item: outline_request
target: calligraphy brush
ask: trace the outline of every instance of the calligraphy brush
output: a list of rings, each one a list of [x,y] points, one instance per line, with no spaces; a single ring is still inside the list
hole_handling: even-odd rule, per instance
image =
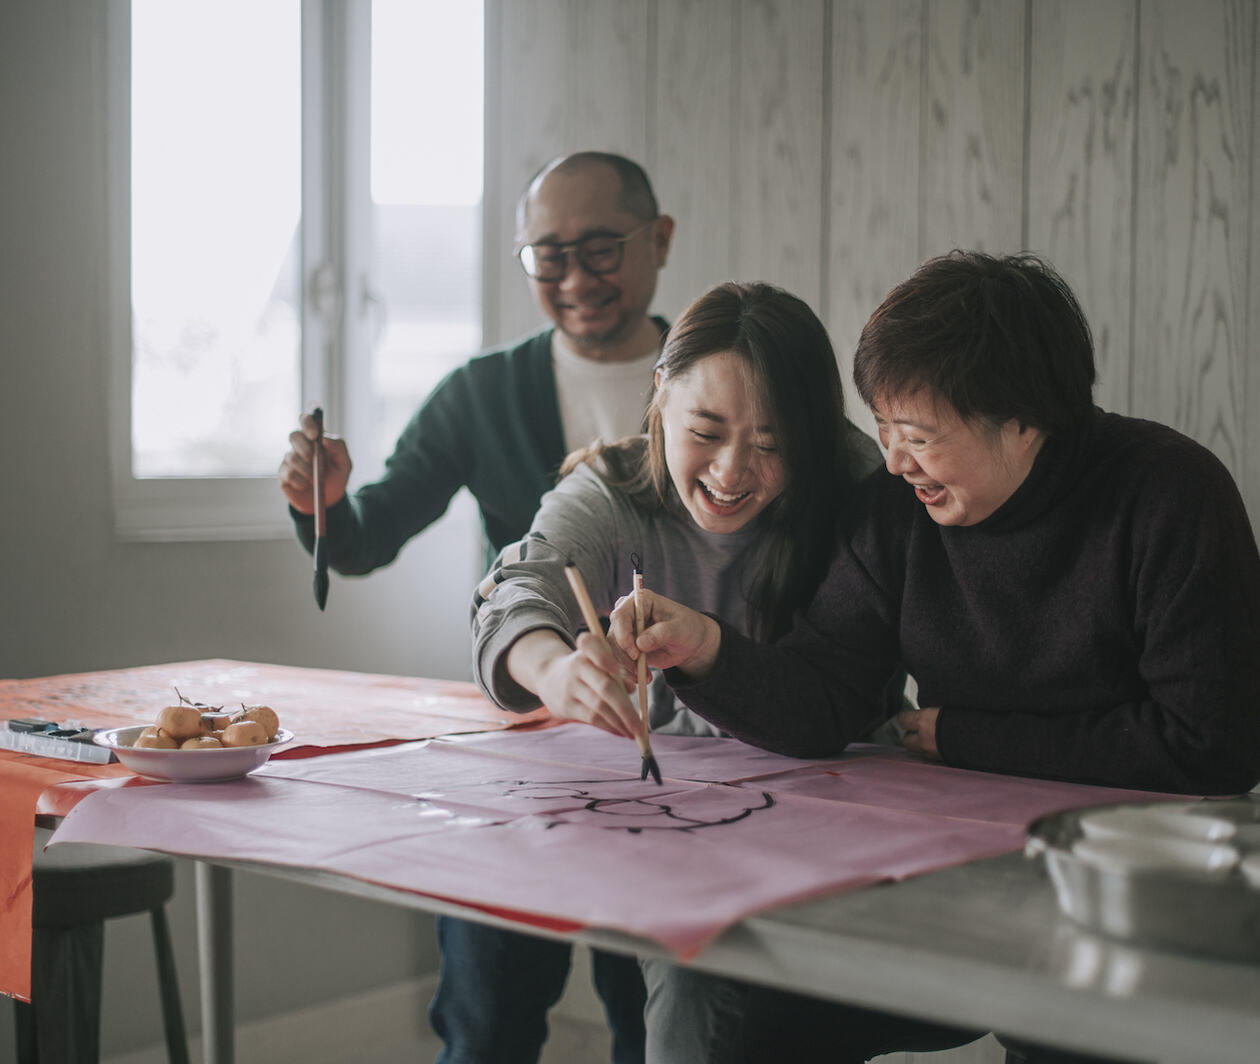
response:
[[[321,407],[317,407],[311,412],[318,431],[312,458],[315,536],[314,553],[314,594],[319,610],[324,611],[329,589],[326,532],[326,512],[323,483],[323,412]]]
[[[595,638],[606,640],[601,624],[580,571],[573,562],[568,562],[565,566],[565,575],[576,598],[585,623]],[[650,771],[658,785],[662,783],[660,772],[651,750],[646,727],[647,720],[641,709],[642,726],[636,738],[643,762],[641,780],[645,779]]]
[[[637,691],[641,722],[641,731],[642,741],[640,745],[643,758],[641,770],[641,780],[645,780],[650,771],[658,786],[662,783],[660,771],[650,747],[649,737],[650,721],[647,697],[648,685],[646,656],[640,653],[637,658]],[[643,612],[640,592],[643,588],[643,574],[641,560],[637,554],[631,554],[633,570],[633,593],[636,641],[643,629]]]

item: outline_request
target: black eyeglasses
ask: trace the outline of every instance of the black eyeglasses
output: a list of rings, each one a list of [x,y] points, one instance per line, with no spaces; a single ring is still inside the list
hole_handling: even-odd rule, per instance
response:
[[[528,277],[546,283],[560,282],[568,274],[571,252],[584,270],[596,276],[611,274],[620,268],[623,261],[626,242],[652,225],[651,221],[623,236],[595,234],[567,244],[544,243],[524,244],[515,253]]]

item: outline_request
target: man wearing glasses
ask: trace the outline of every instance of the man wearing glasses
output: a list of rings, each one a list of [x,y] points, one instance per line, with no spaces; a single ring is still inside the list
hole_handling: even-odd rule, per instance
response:
[[[648,314],[659,271],[667,259],[675,221],[660,212],[647,175],[637,164],[617,154],[582,152],[554,159],[533,178],[518,203],[516,252],[536,302],[552,325],[510,347],[473,358],[442,380],[406,426],[380,480],[346,495],[351,462],[344,440],[326,437],[324,483],[328,564],[344,575],[364,574],[392,562],[403,545],[444,513],[455,492],[466,486],[478,502],[487,546],[487,567],[501,548],[523,538],[566,453],[600,438],[611,440],[640,431],[666,321]],[[429,1018],[446,1044],[438,1064],[534,1064],[547,1034],[546,1013],[562,994],[572,954],[569,945],[441,916],[437,924],[443,964]],[[592,951],[593,976],[611,1025],[613,1064],[636,1064],[643,1060],[643,982],[635,959]],[[303,415],[278,474],[300,540],[309,552],[314,542],[311,460],[317,429],[310,415]]]

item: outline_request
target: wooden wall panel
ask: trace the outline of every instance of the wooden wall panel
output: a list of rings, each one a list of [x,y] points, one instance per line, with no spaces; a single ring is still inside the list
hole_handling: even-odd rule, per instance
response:
[[[926,5],[926,92],[922,167],[923,203],[920,250],[922,258],[938,255],[958,246],[993,252],[1019,251],[1023,240],[1025,6],[1004,0],[931,0]]]
[[[1034,0],[1031,22],[1027,249],[1043,254],[1058,268],[1079,296],[1094,334],[1099,380],[1095,395],[1100,406],[1119,412],[1128,412],[1131,350],[1133,203],[1133,160],[1136,134],[1134,50],[1137,21],[1137,0]]]
[[[488,127],[486,199],[494,198],[483,237],[485,260],[497,260],[499,272],[493,288],[488,276],[485,291],[486,344],[499,342],[537,328],[540,319],[520,271],[509,258],[514,236],[514,206],[526,182],[546,161],[563,152],[592,148],[619,151],[641,161],[647,152],[649,73],[655,61],[654,41],[649,32],[655,14],[655,0],[606,0],[593,4],[578,0],[532,0],[528,3],[488,0],[487,11],[488,41],[487,68],[493,93],[486,96],[493,109]]]
[[[925,257],[962,245],[1002,253],[1027,247],[1048,255],[1078,292],[1096,333],[1102,406],[1168,422],[1216,450],[1239,478],[1254,515],[1260,512],[1260,166],[1256,0],[661,0],[487,0],[488,92],[485,312],[488,342],[523,332],[539,320],[510,254],[514,201],[529,174],[558,151],[597,145],[624,151],[644,162],[679,230],[655,306],[672,317],[695,295],[721,278],[770,279],[795,291],[817,308],[833,333],[846,381],[857,332],[886,290]]]
[[[823,298],[824,317],[838,354],[850,418],[874,435],[874,423],[852,387],[852,357],[862,326],[890,289],[910,274],[919,262],[919,196],[923,10],[921,0],[836,0],[832,8],[831,59],[831,94],[828,179],[829,243]]]
[[[735,123],[734,50],[736,12],[729,0],[670,0],[659,5],[657,19],[658,76],[655,82],[655,135],[647,164],[663,211],[676,217],[677,225],[670,259],[661,276],[655,307],[672,320],[693,299],[717,282],[733,277],[732,235],[736,227],[733,154]]]
[[[1250,255],[1246,289],[1251,293],[1245,342],[1245,405],[1243,466],[1239,484],[1247,502],[1253,531],[1260,535],[1260,134],[1256,134],[1255,125],[1260,122],[1260,70],[1256,69],[1257,53],[1260,48],[1260,12],[1253,17],[1252,36],[1249,54],[1252,58],[1253,74],[1251,157],[1250,220],[1248,239]]]
[[[1247,283],[1251,140],[1254,135],[1251,109],[1253,57],[1249,51],[1256,5],[1250,0],[1216,0],[1189,5],[1168,0],[1145,0],[1141,9],[1137,207],[1133,413],[1168,423],[1210,447],[1237,475],[1241,465]]]
[[[564,140],[564,81],[556,72],[540,79],[529,77],[529,70],[563,71],[568,38],[556,28],[566,24],[567,0],[542,0],[524,6],[507,0],[487,0],[487,137],[483,259],[486,275],[483,302],[484,342],[487,346],[503,342],[528,330],[538,318],[522,274],[510,256],[515,230],[514,212],[517,199],[528,178],[549,158],[561,150]]]
[[[817,309],[821,298],[822,231],[824,55],[826,46],[824,0],[739,0],[735,70],[737,129],[733,164],[735,197],[732,234],[734,279],[744,281],[769,281],[785,287]]]
[[[597,4],[586,0],[568,0],[568,51],[564,58],[566,125],[566,142],[561,150],[588,148],[621,152],[641,162],[647,155],[650,72],[655,69],[655,39],[651,33],[657,5],[656,0],[603,0]]]

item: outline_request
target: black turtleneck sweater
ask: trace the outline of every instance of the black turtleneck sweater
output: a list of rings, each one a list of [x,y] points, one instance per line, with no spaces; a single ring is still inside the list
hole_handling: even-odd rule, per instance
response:
[[[849,530],[805,617],[777,645],[757,645],[723,624],[721,652],[708,679],[692,683],[667,673],[684,703],[723,729],[754,745],[799,757],[833,756],[878,720],[882,686],[901,663],[918,682],[920,706],[940,708],[935,735],[942,760],[959,767],[1184,793],[1217,794],[1245,792],[1260,779],[1260,559],[1241,498],[1227,470],[1208,450],[1164,425],[1098,412],[1076,437],[1046,439],[1027,479],[996,513],[972,527],[938,527],[903,479],[879,470],[862,486]]]

